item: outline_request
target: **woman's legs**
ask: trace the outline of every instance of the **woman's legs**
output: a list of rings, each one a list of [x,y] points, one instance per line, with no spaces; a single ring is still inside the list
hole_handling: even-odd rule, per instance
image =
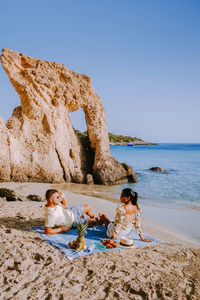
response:
[[[105,225],[106,229],[107,229],[107,228],[110,223],[111,222],[105,214],[99,214],[100,221]]]
[[[89,204],[85,204],[84,206],[83,204],[83,214],[85,214],[89,216],[91,218],[87,219],[88,223],[88,227],[92,227],[97,225],[98,224],[100,225],[101,223],[100,218],[95,216],[92,212],[91,209],[90,205]]]

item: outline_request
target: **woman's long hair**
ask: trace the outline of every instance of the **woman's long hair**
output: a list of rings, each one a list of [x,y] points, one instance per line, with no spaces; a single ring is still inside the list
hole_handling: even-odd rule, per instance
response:
[[[126,188],[122,190],[122,194],[126,197],[128,197],[129,195],[132,204],[137,206],[138,197],[138,193],[133,191],[131,188]]]

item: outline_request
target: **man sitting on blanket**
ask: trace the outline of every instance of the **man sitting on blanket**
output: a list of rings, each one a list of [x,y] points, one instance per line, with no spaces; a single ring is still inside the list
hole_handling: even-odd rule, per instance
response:
[[[51,235],[62,232],[68,232],[71,227],[76,227],[77,222],[81,220],[88,223],[88,226],[91,227],[96,225],[98,221],[98,218],[94,216],[89,205],[88,204],[81,206],[66,207],[67,203],[67,200],[65,196],[62,192],[57,192],[59,191],[54,189],[50,189],[46,191],[46,195],[47,203],[44,208],[45,218],[45,231],[44,229],[45,234],[51,234]],[[84,218],[84,214],[88,215],[91,218]],[[58,228],[52,228],[56,226]]]

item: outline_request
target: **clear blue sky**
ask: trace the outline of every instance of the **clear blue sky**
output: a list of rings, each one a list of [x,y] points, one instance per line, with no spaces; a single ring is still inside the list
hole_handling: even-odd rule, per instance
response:
[[[96,93],[100,96],[106,111],[107,124],[109,132],[126,135],[136,136],[149,141],[162,142],[200,142],[200,0],[188,0],[136,0],[39,0],[30,1],[20,0],[1,1],[0,14],[0,48],[9,48],[27,55],[51,61],[62,63],[76,72],[88,74],[92,79],[92,83]],[[6,121],[11,115],[14,108],[20,104],[20,100],[1,65],[0,67],[0,116]],[[85,130],[85,120],[82,112],[76,112],[70,115],[73,124],[76,129]]]

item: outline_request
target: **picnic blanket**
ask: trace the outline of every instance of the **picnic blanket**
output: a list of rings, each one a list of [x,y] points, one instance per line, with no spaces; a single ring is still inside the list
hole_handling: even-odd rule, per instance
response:
[[[76,240],[77,236],[77,230],[74,228],[70,229],[67,233],[62,233],[51,235],[44,234],[44,226],[36,227],[31,229],[38,233],[39,233],[43,239],[47,241],[51,244],[56,247],[65,254],[68,259],[70,260],[86,255],[98,252],[105,251],[110,251],[123,250],[122,248],[118,247],[111,249],[105,249],[101,246],[100,241],[107,239],[105,226],[96,226],[91,228],[87,228],[87,235],[86,233],[85,238],[87,249],[85,250],[79,250],[79,251],[68,248],[68,243],[74,240]],[[133,229],[129,237],[133,239],[137,247],[142,247],[149,246],[154,244],[161,242],[149,236],[143,235],[143,236],[152,240],[152,243],[142,242],[136,233]]]

